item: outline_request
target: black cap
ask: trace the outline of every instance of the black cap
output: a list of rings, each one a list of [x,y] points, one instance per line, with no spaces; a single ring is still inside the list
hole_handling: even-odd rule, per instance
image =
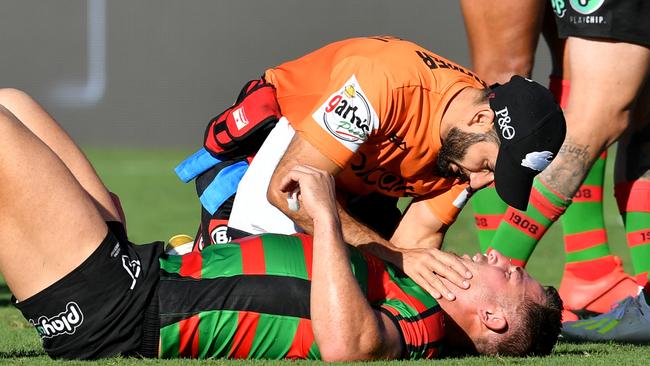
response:
[[[489,95],[489,104],[495,115],[494,124],[501,143],[495,168],[495,185],[497,193],[509,206],[526,211],[534,177],[544,169],[557,154],[564,140],[566,132],[566,123],[561,109],[548,89],[534,81],[518,76],[513,76],[510,81],[502,85],[494,85]]]

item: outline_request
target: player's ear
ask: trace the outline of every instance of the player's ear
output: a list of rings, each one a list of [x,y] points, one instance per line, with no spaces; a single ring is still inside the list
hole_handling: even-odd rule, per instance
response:
[[[494,332],[499,333],[503,333],[507,328],[508,323],[507,319],[505,315],[505,311],[500,307],[494,306],[484,306],[477,309],[479,319],[484,326]]]
[[[470,122],[470,125],[485,127],[487,129],[492,127],[494,123],[494,113],[488,104],[478,106]]]

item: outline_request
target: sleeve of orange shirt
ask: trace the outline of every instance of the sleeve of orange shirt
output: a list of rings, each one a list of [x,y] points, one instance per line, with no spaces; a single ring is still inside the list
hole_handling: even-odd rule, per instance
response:
[[[328,87],[324,90],[321,98],[310,114],[302,121],[294,125],[295,130],[321,152],[339,166],[343,168],[354,155],[361,145],[371,137],[381,135],[381,130],[387,128],[386,111],[390,110],[390,94],[389,79],[385,69],[378,65],[372,60],[364,57],[354,56],[345,59],[333,68]]]
[[[456,219],[460,211],[469,199],[470,195],[467,189],[469,184],[466,183],[462,184],[454,184],[447,190],[437,195],[427,199],[425,202],[431,211],[443,224],[448,225],[452,224]]]

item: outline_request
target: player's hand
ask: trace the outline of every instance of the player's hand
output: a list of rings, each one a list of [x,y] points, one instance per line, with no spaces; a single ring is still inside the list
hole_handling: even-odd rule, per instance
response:
[[[480,172],[473,172],[469,174],[469,180],[470,186],[473,191],[476,191],[485,187],[491,184],[494,180],[494,173],[490,171],[484,171]]]
[[[448,300],[454,300],[455,296],[452,290],[445,285],[441,278],[444,278],[456,286],[461,289],[467,289],[470,285],[469,280],[473,275],[458,256],[433,248],[418,248],[416,249],[401,249],[402,257],[402,270],[419,285],[437,299],[444,297]]]
[[[338,213],[336,205],[336,199],[334,178],[327,172],[307,165],[296,165],[283,177],[280,186],[280,190],[285,193],[290,194],[298,189],[297,198],[299,203],[299,207],[303,209],[312,220],[338,218]]]

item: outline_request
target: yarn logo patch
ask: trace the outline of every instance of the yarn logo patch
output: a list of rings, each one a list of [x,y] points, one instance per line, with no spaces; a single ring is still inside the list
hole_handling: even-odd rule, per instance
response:
[[[354,152],[358,149],[359,145],[366,141],[371,133],[377,129],[379,124],[377,115],[361,87],[354,74],[339,90],[334,93],[314,112],[312,116],[317,123],[350,150]]]

